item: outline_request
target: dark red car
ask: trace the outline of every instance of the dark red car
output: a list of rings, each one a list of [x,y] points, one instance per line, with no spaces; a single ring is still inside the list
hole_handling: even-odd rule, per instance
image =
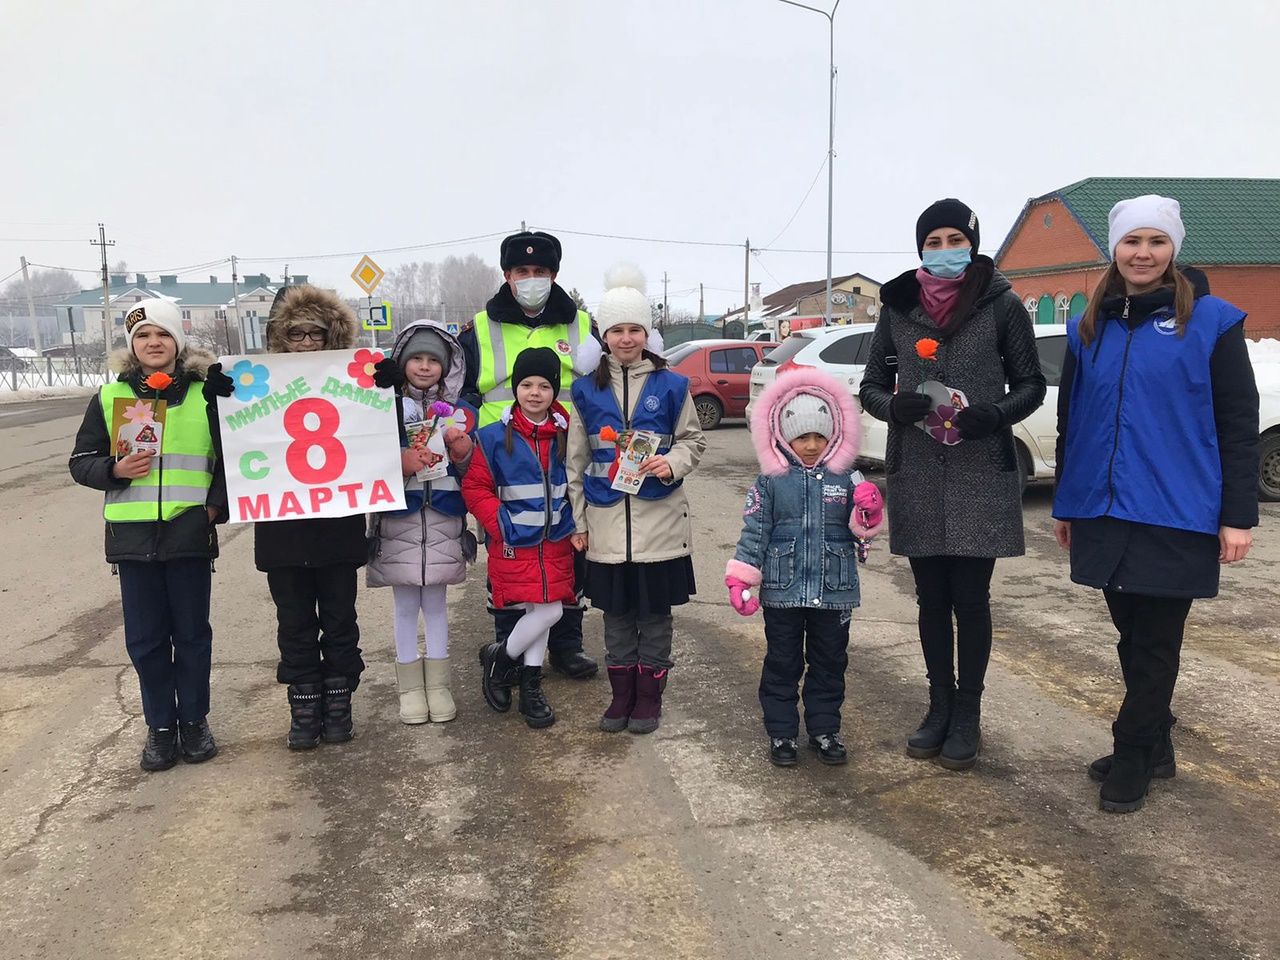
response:
[[[749,397],[751,368],[779,344],[775,342],[753,342],[737,340],[697,340],[678,345],[665,352],[665,357],[673,369],[689,378],[691,392],[702,428],[706,430],[716,428],[724,417],[739,418],[744,416]]]

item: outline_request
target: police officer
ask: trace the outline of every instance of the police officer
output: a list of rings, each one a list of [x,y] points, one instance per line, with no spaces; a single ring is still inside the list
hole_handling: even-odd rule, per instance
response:
[[[573,369],[580,343],[593,336],[590,318],[556,282],[561,258],[561,244],[556,237],[542,231],[525,231],[503,239],[499,260],[505,282],[469,326],[461,331],[459,339],[467,361],[462,397],[479,409],[479,427],[497,421],[514,400],[512,368],[519,353],[529,347],[548,347],[555,351],[562,364],[562,381],[565,385],[561,400],[570,411],[568,383],[583,372]],[[549,637],[549,663],[554,670],[575,679],[588,679],[598,672],[597,662],[582,652],[582,607],[568,607]],[[503,640],[523,611],[493,610],[497,640]],[[574,556],[581,584],[581,554]]]

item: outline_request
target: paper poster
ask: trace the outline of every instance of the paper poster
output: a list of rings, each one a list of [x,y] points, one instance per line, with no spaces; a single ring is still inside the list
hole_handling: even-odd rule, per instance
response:
[[[147,452],[157,456],[160,452],[167,403],[162,399],[116,397],[113,403],[111,423],[111,435],[113,439],[114,453],[117,460],[134,453]]]
[[[405,505],[394,391],[375,387],[372,369],[383,354],[363,348],[356,350],[222,357],[223,370],[233,381],[233,395],[217,401],[228,491],[230,522],[255,522],[314,517],[334,517],[402,509]]]
[[[658,435],[652,431],[636,430],[631,432],[629,442],[621,452],[615,477],[612,483],[612,489],[629,494],[638,493],[646,475],[640,473],[639,468],[643,461],[658,453]]]
[[[932,438],[945,445],[956,445],[962,442],[955,420],[956,415],[968,406],[967,396],[958,389],[949,387],[937,381],[929,380],[918,385],[915,392],[927,395],[933,403],[933,407],[923,420],[918,422],[918,426]]]

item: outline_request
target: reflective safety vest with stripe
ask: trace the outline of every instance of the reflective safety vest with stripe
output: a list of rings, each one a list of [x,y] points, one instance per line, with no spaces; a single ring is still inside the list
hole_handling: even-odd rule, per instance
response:
[[[214,449],[207,418],[207,405],[198,384],[190,383],[182,403],[166,407],[161,438],[161,453],[153,458],[150,472],[146,476],[131,480],[127,486],[106,491],[103,517],[109,522],[142,522],[167,521],[190,509],[205,507],[215,465]],[[109,434],[112,422],[114,402],[117,398],[134,399],[137,395],[127,382],[113,382],[100,389],[100,401]],[[114,450],[115,437],[109,440]]]
[[[500,422],[480,428],[477,437],[491,472],[500,501],[499,518],[503,543],[513,547],[533,547],[545,540],[560,541],[574,532],[574,522],[567,496],[568,485],[565,464],[556,457],[553,446],[550,472],[544,470],[537,454],[524,436],[516,435],[513,439],[512,452],[508,453],[506,447],[506,424]],[[554,446],[554,435],[545,441]]]
[[[574,402],[589,439],[592,456],[584,475],[584,496],[593,506],[610,506],[620,501],[626,494],[612,488],[608,474],[616,454],[616,443],[600,439],[600,430],[607,425],[620,434],[627,429],[652,431],[659,436],[657,454],[668,454],[673,444],[672,434],[688,394],[688,378],[668,369],[660,369],[648,374],[629,422],[625,422],[611,384],[597,388],[593,377],[583,377],[573,382],[571,390]],[[650,475],[644,481],[635,496],[650,500],[665,498],[681,485],[682,481],[667,484]],[[624,391],[630,382],[624,375]]]
[[[475,315],[474,326],[479,355],[477,387],[483,398],[478,421],[481,427],[497,422],[516,397],[510,379],[515,359],[523,349],[535,347],[553,348],[561,359],[562,392],[574,376],[573,363],[580,345],[590,336],[590,316],[584,311],[578,311],[574,322],[570,324],[552,324],[532,328],[516,323],[505,323],[492,320],[485,310]]]
[[[405,488],[407,509],[403,513],[416,513],[421,509],[425,498],[431,508],[442,514],[453,517],[460,517],[465,515],[467,511],[461,493],[459,476],[454,465],[450,462],[448,475],[428,481],[419,480],[415,474],[406,479]]]

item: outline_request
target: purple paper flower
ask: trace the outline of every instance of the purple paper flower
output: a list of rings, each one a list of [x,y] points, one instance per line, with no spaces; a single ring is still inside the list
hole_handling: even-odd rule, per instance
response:
[[[956,408],[945,405],[937,408],[928,414],[925,420],[926,431],[936,440],[946,445],[954,445],[959,443],[961,438],[954,419],[957,413]]]
[[[453,413],[454,409],[452,405],[446,402],[438,400],[432,403],[431,408],[432,413],[438,417],[446,417]]]

